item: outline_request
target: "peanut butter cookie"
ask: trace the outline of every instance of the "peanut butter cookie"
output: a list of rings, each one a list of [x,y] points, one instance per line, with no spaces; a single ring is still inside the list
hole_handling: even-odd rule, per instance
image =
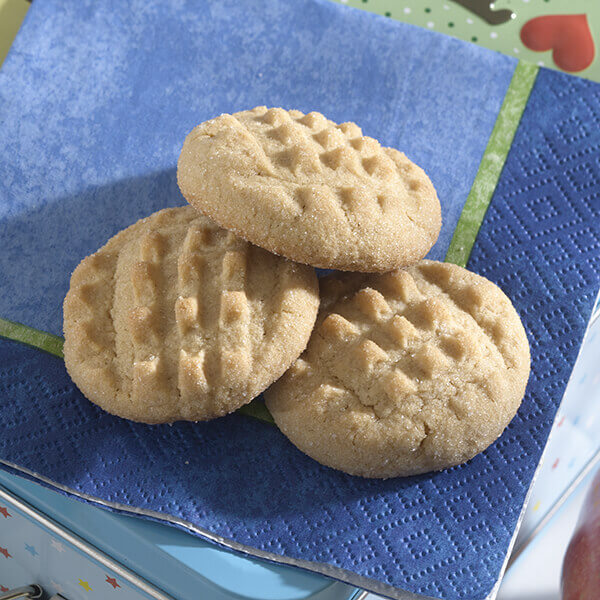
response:
[[[452,264],[423,261],[407,269],[378,275],[353,274],[329,276],[321,281],[322,304],[316,326],[306,350],[289,371],[266,392],[267,405],[279,428],[299,449],[321,463],[357,476],[385,478],[417,474],[453,466],[468,460],[491,444],[513,418],[523,397],[530,369],[529,347],[524,329],[509,299],[493,282]]]
[[[84,259],[74,271],[64,305],[65,361],[69,374],[87,398],[109,412],[136,421],[159,423],[181,420],[205,420],[224,415],[251,401],[286,370],[304,349],[315,320],[319,303],[317,279],[313,269],[285,260],[241,240],[187,206],[159,211],[114,236],[99,251]]]
[[[383,272],[414,263],[425,256],[437,239],[441,224],[440,204],[433,186],[426,174],[398,150],[381,146],[375,139],[363,136],[360,128],[353,123],[336,124],[317,112],[307,113],[264,106],[230,115],[225,114],[199,125],[187,136],[179,159],[177,174],[180,189],[189,203],[223,227],[263,248],[296,261],[323,268],[367,272]]]

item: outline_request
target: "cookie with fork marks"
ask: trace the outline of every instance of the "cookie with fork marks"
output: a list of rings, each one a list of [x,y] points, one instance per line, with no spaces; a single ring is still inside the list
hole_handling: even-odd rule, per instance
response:
[[[266,392],[266,403],[280,430],[301,450],[321,463],[357,476],[383,478],[412,475],[447,468],[466,461],[482,451],[499,436],[516,413],[525,391],[530,365],[529,344],[518,315],[507,296],[494,283],[459,266],[431,261],[423,261],[411,267],[384,274],[333,274],[321,280],[322,303],[315,329],[306,350],[288,372]]]
[[[283,259],[241,240],[187,206],[159,211],[115,235],[106,245],[82,261],[74,271],[64,305],[65,362],[70,376],[86,397],[110,413],[136,421],[152,423],[207,420],[230,413],[257,396],[286,370],[303,350],[310,335],[318,310],[318,283],[313,269]]]
[[[188,202],[226,229],[251,242],[279,255],[317,267],[359,272],[381,272],[412,264],[425,256],[437,239],[441,224],[440,204],[433,185],[423,170],[396,149],[383,147],[374,139],[363,135],[361,129],[353,123],[336,124],[318,113],[262,107],[233,114],[224,114],[197,126],[186,138],[178,163],[177,176],[180,189]]]

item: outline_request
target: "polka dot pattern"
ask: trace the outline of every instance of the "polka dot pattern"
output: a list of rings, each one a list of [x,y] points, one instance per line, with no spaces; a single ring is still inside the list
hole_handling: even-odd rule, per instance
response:
[[[532,2],[528,0],[503,0],[491,4],[489,14],[496,17],[503,11],[502,22],[492,25],[486,22],[481,16],[454,2],[432,2],[425,0],[333,0],[340,3],[373,12],[386,17],[410,23],[427,29],[436,31],[501,52],[513,57],[538,65],[559,70],[552,58],[551,51],[540,53],[530,50],[523,45],[520,38],[520,31],[524,24],[535,17],[550,13],[555,14],[586,14],[595,40],[597,58],[590,66],[576,74],[600,82],[600,3],[587,0],[544,0],[540,2]],[[512,16],[507,10],[512,11]]]

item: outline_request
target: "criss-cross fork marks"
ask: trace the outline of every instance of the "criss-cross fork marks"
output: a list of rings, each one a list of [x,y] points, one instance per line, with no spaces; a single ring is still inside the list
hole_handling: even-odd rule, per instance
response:
[[[419,290],[413,277],[405,270],[381,276],[380,287],[384,293],[372,288],[363,288],[354,295],[351,302],[367,322],[366,328],[354,323],[337,313],[331,313],[320,324],[320,334],[333,343],[336,361],[352,366],[351,370],[358,370],[369,389],[376,391],[367,396],[357,394],[361,402],[371,404],[375,413],[380,418],[389,415],[394,409],[399,398],[405,399],[416,392],[421,382],[441,376],[450,368],[452,363],[464,357],[467,351],[467,340],[459,335],[433,335],[425,332],[432,332],[440,322],[450,323],[453,319],[450,309],[442,299],[434,297],[426,298]],[[401,312],[393,310],[386,297],[401,307]]]
[[[180,350],[178,366],[178,386],[182,400],[192,399],[207,394],[210,388],[208,377],[209,372],[219,378],[227,378],[233,388],[241,384],[246,380],[251,367],[251,350],[249,343],[250,309],[245,290],[247,271],[248,245],[230,233],[216,232],[207,227],[192,226],[188,231],[178,261],[178,286],[179,296],[176,301],[175,316],[180,338]],[[203,303],[207,306],[215,301],[214,294],[219,294],[217,323],[209,322],[204,317]],[[209,254],[213,263],[220,255],[221,269],[219,276],[208,282],[206,264]]]
[[[275,172],[282,168],[289,171],[295,176],[304,176],[306,183],[301,185],[291,194],[300,211],[309,211],[320,202],[343,211],[347,218],[352,212],[365,213],[385,211],[390,201],[389,190],[378,192],[379,188],[387,188],[392,182],[396,186],[402,186],[401,179],[405,182],[407,193],[417,192],[422,187],[413,165],[401,152],[390,148],[382,148],[378,141],[362,134],[361,129],[353,123],[334,124],[319,113],[312,112],[305,115],[299,111],[288,111],[278,108],[257,107],[254,111],[256,121],[263,127],[269,127],[264,133],[266,138],[278,142],[283,149],[274,151],[263,146],[263,158],[269,161],[269,171]],[[350,173],[356,181],[356,185],[334,185],[336,171],[342,173],[346,179]],[[323,186],[330,178],[332,184],[326,184],[330,193],[324,193]],[[315,180],[313,185],[309,179]]]
[[[293,361],[305,345],[318,310],[317,277],[309,268],[291,263],[255,247],[196,213],[191,206],[163,210],[137,222],[113,237],[97,253],[84,259],[74,272],[64,305],[65,363],[75,383],[89,399],[113,414],[149,423],[210,419],[229,413],[258,394]]]
[[[232,234],[228,234],[229,245],[230,249],[224,253],[222,266],[222,289],[219,318],[219,334],[221,342],[220,369],[221,378],[228,378],[233,387],[240,385],[247,379],[251,368],[251,349],[249,344],[250,308],[244,288],[247,275],[247,263],[248,253],[247,244],[237,239]]]
[[[520,354],[517,347],[512,321],[506,314],[502,315],[493,311],[485,300],[486,292],[481,284],[474,284],[452,289],[456,286],[449,285],[449,272],[439,263],[432,262],[421,266],[420,272],[428,283],[436,287],[447,300],[461,311],[471,316],[473,323],[493,347],[497,348],[499,356],[504,366],[517,367]],[[454,357],[462,358],[463,350],[450,340],[442,340],[448,354]],[[504,301],[497,297],[497,309],[505,305]],[[500,291],[495,290],[497,296]]]
[[[133,342],[132,386],[131,392],[132,399],[137,401],[145,397],[157,401],[165,390],[167,383],[167,376],[163,352],[163,337],[161,329],[161,300],[162,278],[161,265],[166,249],[166,240],[159,232],[151,232],[144,235],[140,242],[139,251],[140,260],[133,265],[131,271],[131,281],[133,292],[134,306],[129,313],[129,329]]]
[[[175,318],[181,344],[178,365],[178,386],[182,400],[186,400],[208,392],[208,383],[204,370],[205,351],[201,344],[199,332],[204,323],[201,301],[202,283],[206,268],[206,259],[202,253],[205,246],[210,240],[210,232],[207,228],[191,226],[187,233],[177,262],[178,276],[178,287],[179,295],[175,302]]]
[[[71,314],[74,331],[72,337],[74,354],[86,363],[88,371],[105,389],[115,391],[117,382],[114,372],[110,369],[114,352],[115,335],[109,311],[98,311],[97,307],[101,302],[109,306],[114,292],[114,282],[113,275],[117,257],[113,255],[96,254],[89,257],[86,264],[81,266],[74,272],[71,284],[73,292],[68,295],[65,310]]]
[[[128,323],[133,343],[132,386],[132,401],[148,400],[166,393],[168,387],[176,385],[183,403],[206,396],[210,390],[210,377],[226,378],[234,389],[246,380],[251,367],[251,350],[249,343],[250,308],[245,291],[248,245],[231,234],[209,226],[191,224],[180,247],[167,249],[167,239],[157,230],[146,234],[139,243],[139,261],[133,264],[131,274],[134,304],[128,314]],[[167,294],[166,252],[175,253],[177,273],[176,281],[177,291],[174,307],[164,305]],[[206,313],[216,305],[216,318],[209,318]],[[174,365],[170,357],[173,351],[179,354]],[[174,325],[168,314],[174,308]]]

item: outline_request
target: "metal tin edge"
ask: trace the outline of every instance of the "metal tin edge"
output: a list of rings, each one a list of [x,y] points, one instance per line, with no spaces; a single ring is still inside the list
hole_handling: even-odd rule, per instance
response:
[[[173,598],[120,564],[104,553],[57,523],[8,490],[0,484],[0,498],[10,503],[34,521],[76,548],[93,559],[114,572],[122,579],[127,581],[137,587],[156,600],[174,600]]]
[[[214,534],[187,521],[155,511],[141,509],[118,503],[106,501],[77,491],[8,461],[0,460],[0,463],[5,465],[16,473],[21,473],[32,479],[43,482],[47,485],[73,496],[79,497],[92,504],[109,508],[122,513],[145,516],[157,521],[167,522],[183,529],[187,530],[204,539],[225,548],[247,556],[259,558],[272,563],[290,565],[309,571],[318,573],[325,576],[379,595],[383,595],[396,600],[440,600],[435,598],[401,590],[340,568],[320,563],[287,557],[256,549],[246,545],[235,542]],[[154,597],[160,600],[175,600],[167,595]],[[3,490],[0,485],[0,498]]]

